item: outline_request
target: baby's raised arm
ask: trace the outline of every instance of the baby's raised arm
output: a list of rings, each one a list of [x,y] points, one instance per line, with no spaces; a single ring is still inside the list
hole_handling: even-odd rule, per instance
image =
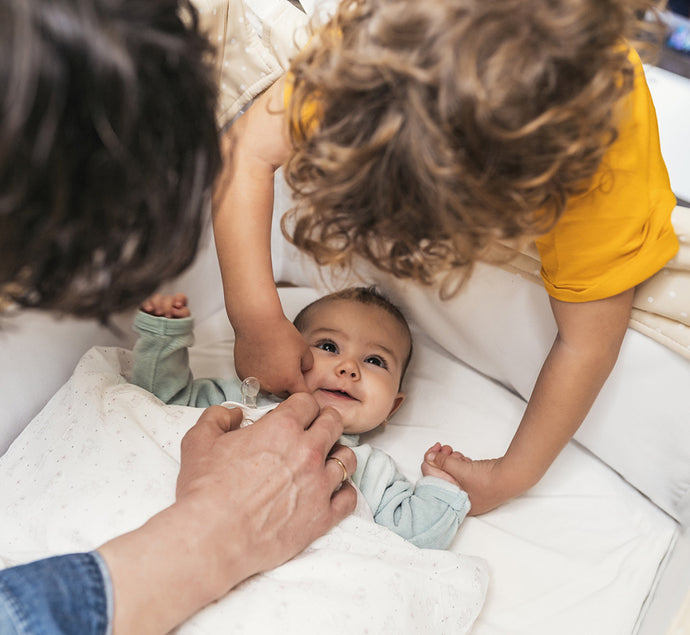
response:
[[[169,294],[163,294],[157,293],[147,298],[142,304],[140,308],[143,312],[156,316],[172,319],[176,319],[189,317],[191,313],[188,307],[188,300],[185,294],[181,293]]]
[[[458,481],[449,473],[437,466],[432,465],[424,460],[421,466],[421,471],[424,476],[431,476],[445,480],[455,485],[459,486]],[[440,455],[451,456],[458,460],[467,461],[471,461],[461,453],[453,450],[452,446],[446,445],[442,445],[438,442],[428,449],[425,456],[433,452],[435,456]]]
[[[273,276],[271,256],[271,229],[275,170],[287,159],[290,147],[283,99],[284,79],[281,79],[256,100],[253,104],[230,128],[223,140],[224,168],[214,195],[214,233],[223,282],[226,309],[236,337],[235,350],[236,369],[240,377],[256,376],[264,389],[276,394],[294,393],[306,389],[302,373],[313,365],[311,353],[305,341],[283,313]]]

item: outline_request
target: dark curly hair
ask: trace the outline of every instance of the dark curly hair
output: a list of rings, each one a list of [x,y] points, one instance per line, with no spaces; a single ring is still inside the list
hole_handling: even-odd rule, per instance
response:
[[[199,31],[197,10],[186,0],[4,0],[0,1],[0,275],[0,296],[17,304],[106,319],[112,312],[137,304],[164,280],[175,276],[191,263],[197,248],[209,189],[220,166],[219,135],[215,119],[216,89],[209,65],[211,47]]]
[[[388,273],[426,283],[438,282],[438,272],[452,272],[451,278],[478,259],[489,259],[498,242],[545,233],[555,224],[571,197],[584,191],[617,133],[616,106],[633,86],[634,70],[625,41],[641,35],[644,24],[640,17],[655,3],[643,0],[348,0],[341,3],[332,21],[318,31],[291,66],[292,97],[288,109],[293,149],[284,171],[297,205],[283,220],[283,232],[301,249],[310,253],[321,264],[348,264],[357,253]]]

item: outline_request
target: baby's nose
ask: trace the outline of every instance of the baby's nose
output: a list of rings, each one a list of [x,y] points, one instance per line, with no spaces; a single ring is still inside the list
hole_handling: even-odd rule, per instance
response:
[[[337,372],[339,376],[348,376],[352,379],[357,379],[359,376],[359,371],[356,363],[350,361],[346,361],[339,365]]]

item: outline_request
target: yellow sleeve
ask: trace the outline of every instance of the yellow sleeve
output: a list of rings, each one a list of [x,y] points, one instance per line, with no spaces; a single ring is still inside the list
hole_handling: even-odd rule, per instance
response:
[[[313,132],[317,127],[321,116],[321,111],[315,98],[309,100],[303,104],[299,116],[299,121],[292,120],[288,122],[292,133],[296,139],[302,139],[302,135],[301,130],[306,131],[307,136]],[[284,81],[283,101],[288,118],[290,115],[290,103],[292,99],[294,90],[294,73],[288,72]]]
[[[556,299],[572,302],[590,301],[613,296],[639,284],[661,269],[678,251],[678,242],[670,219],[675,200],[660,149],[656,115],[639,57],[632,51],[636,72],[634,88],[626,100],[618,138],[606,154],[588,192],[572,200],[554,229],[536,241],[542,264],[541,274],[548,293]]]

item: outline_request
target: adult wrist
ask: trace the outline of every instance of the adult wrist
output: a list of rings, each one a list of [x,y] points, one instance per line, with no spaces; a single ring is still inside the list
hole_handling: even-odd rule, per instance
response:
[[[213,522],[219,511],[197,497],[190,496],[188,500],[177,502],[154,516],[140,528],[106,543],[98,551],[105,561],[109,570],[113,588],[114,608],[114,633],[144,634],[166,633],[205,606],[220,597],[249,575],[242,557],[243,543],[241,535],[220,530],[229,528],[231,523]]]

